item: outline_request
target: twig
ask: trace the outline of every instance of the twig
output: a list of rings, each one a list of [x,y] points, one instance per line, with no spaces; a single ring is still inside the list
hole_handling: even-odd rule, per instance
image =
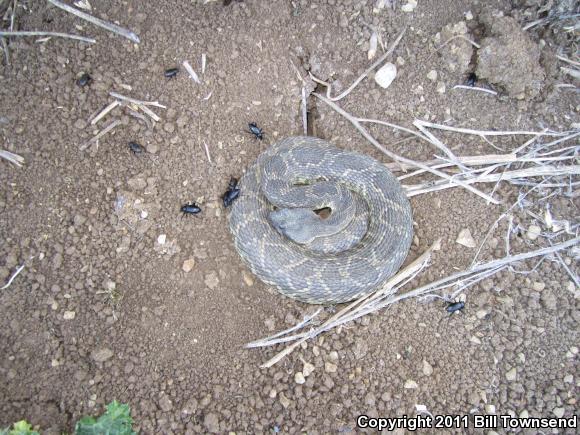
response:
[[[509,131],[477,130],[455,127],[433,123],[425,121],[421,121],[425,127],[455,132],[480,136],[498,136],[521,135],[548,136],[561,137],[569,134],[572,132],[552,132],[544,131],[540,132],[534,131]]]
[[[460,85],[456,85],[452,88],[455,89],[464,89],[488,93],[492,95],[496,95],[499,94],[495,91],[485,88],[473,86]]]
[[[420,162],[417,162],[410,159],[399,156],[387,150],[365,129],[361,126],[359,121],[351,115],[346,112],[333,102],[314,92],[313,95],[323,101],[353,124],[357,130],[378,149],[393,160],[408,164],[425,170],[447,180],[452,183],[456,183],[468,190],[495,204],[499,204],[499,201],[465,183],[460,180],[455,180],[447,174],[435,169],[429,167]]]
[[[345,97],[365,78],[389,56],[390,56],[397,46],[402,38],[406,31],[405,27],[399,34],[387,52],[386,52],[375,62],[360,76],[352,83],[350,87],[346,89],[343,93],[335,97],[330,97],[331,88],[330,84],[321,80],[317,78],[310,72],[309,73],[310,77],[317,83],[325,85],[327,89],[326,97],[331,101],[338,101]]]
[[[477,265],[464,271],[453,274],[436,281],[420,287],[411,291],[407,292],[401,296],[395,297],[399,300],[415,297],[429,292],[432,288],[447,284],[458,280],[464,277],[475,273],[506,266],[513,263],[548,254],[571,247],[580,243],[580,236],[549,247],[514,255],[508,256],[501,259],[491,261],[483,264]]]
[[[504,154],[473,156],[457,156],[458,161],[467,165],[474,166],[501,163],[508,163],[517,161],[518,159],[516,153],[512,153],[508,154]],[[436,160],[425,161],[422,163],[428,166],[432,166],[438,168],[453,166],[453,163],[441,163],[441,159],[434,159]],[[395,163],[386,163],[385,165],[389,170],[394,171],[401,170],[400,166]],[[426,172],[423,170],[418,170],[416,172],[404,175],[400,179],[406,178]],[[410,169],[414,166],[402,164],[404,170]]]
[[[0,158],[3,158],[16,165],[16,166],[21,167],[24,162],[24,158],[23,157],[19,155],[6,150],[0,150]]]
[[[435,53],[444,47],[453,40],[459,38],[465,40],[478,49],[482,48],[481,47],[481,46],[468,38],[462,35],[456,35],[452,37],[451,37],[435,50]]]
[[[120,94],[115,92],[109,92],[109,95],[114,97],[115,98],[133,103],[139,105],[149,106],[153,106],[161,108],[166,109],[166,106],[163,105],[156,101],[152,102],[139,100],[129,97]]]
[[[288,334],[301,328],[305,326],[319,314],[323,310],[320,308],[313,313],[304,317],[302,321],[296,325],[292,327],[270,336],[263,339],[248,343],[244,346],[247,348],[264,347],[264,342],[269,342],[272,340]]]
[[[17,0],[14,0],[13,3],[11,14],[10,25],[10,31],[13,31],[14,29],[15,14],[17,6]]]
[[[0,43],[2,44],[2,48],[4,53],[6,65],[9,66],[10,64],[10,57],[8,45],[6,41],[6,38],[2,37],[0,39]]]
[[[580,175],[580,165],[569,165],[571,166],[555,167],[546,166],[542,167],[535,167],[511,171],[504,172],[500,174],[486,174],[476,177],[464,179],[454,179],[449,182],[439,181],[426,183],[418,185],[403,185],[408,197],[412,197],[421,194],[457,187],[455,184],[460,182],[467,185],[482,183],[496,182],[500,178],[505,181],[523,178],[545,176],[555,176]]]
[[[107,106],[98,114],[91,120],[90,125],[94,125],[107,114],[116,107],[120,104],[118,100],[116,100],[112,102]]]
[[[58,0],[47,0],[53,5],[91,23],[95,25],[122,36],[136,43],[140,43],[139,37],[133,32],[111,23],[109,23],[72,7]]]
[[[573,273],[570,269],[566,264],[560,255],[558,251],[553,254],[558,258],[559,262],[560,263],[571,278],[576,286],[576,287],[580,287],[580,281],[578,275]]]
[[[345,316],[362,309],[369,303],[377,298],[391,293],[394,286],[411,276],[423,268],[430,258],[432,251],[438,246],[439,240],[424,253],[408,266],[391,278],[376,292],[358,299],[354,301],[346,307],[341,310],[318,327],[311,331],[302,333],[291,337],[285,337],[285,341],[292,339],[299,340],[276,355],[260,367],[265,369],[275,364],[294,350],[299,344],[324,332],[338,325]],[[259,347],[269,346],[276,344],[274,340],[263,339],[252,343],[263,342]]]
[[[7,288],[11,285],[13,281],[20,273],[23,270],[25,266],[25,264],[22,264],[15,272],[10,278],[7,283],[7,284],[3,286],[0,290],[3,290]]]
[[[115,119],[107,126],[96,135],[92,138],[79,147],[79,150],[83,151],[84,150],[94,143],[98,141],[101,137],[113,129],[120,124],[121,124],[121,120],[117,119]]]
[[[195,83],[200,84],[201,84],[201,82],[198,76],[195,72],[191,66],[188,61],[183,61],[183,65],[190,76]]]
[[[25,36],[44,36],[59,37],[77,40],[89,43],[95,43],[96,41],[95,39],[81,36],[77,35],[54,32],[34,31],[0,31],[0,37]]]
[[[562,61],[578,67],[580,67],[580,62],[577,62],[560,55],[556,55],[557,58]]]
[[[446,145],[444,145],[441,141],[425,128],[424,124],[422,120],[416,119],[413,124],[431,143],[440,149],[449,157],[450,161],[455,164],[463,170],[466,170],[467,168],[459,162],[457,158]]]
[[[137,107],[150,117],[156,122],[160,121],[160,117],[157,115],[150,109],[146,106],[141,104],[137,104]]]
[[[303,85],[302,90],[302,116],[304,135],[306,136],[308,135],[307,122],[307,104],[306,89]]]
[[[210,164],[212,163],[211,157],[207,143],[206,143],[204,139],[203,143],[207,159]]]

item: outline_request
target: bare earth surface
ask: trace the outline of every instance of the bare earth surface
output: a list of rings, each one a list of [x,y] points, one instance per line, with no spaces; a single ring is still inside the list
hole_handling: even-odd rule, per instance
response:
[[[353,114],[409,126],[416,117],[468,128],[510,130],[551,128],[562,132],[580,120],[576,90],[554,86],[573,80],[560,72],[549,37],[540,45],[538,32],[522,38],[511,22],[486,18],[481,2],[464,0],[421,1],[412,13],[387,8],[373,13],[373,1],[248,1],[229,4],[168,0],[158,2],[94,0],[92,14],[132,29],[142,39],[139,45],[90,25],[43,2],[29,2],[17,15],[18,30],[42,29],[95,36],[96,45],[61,39],[36,44],[30,37],[10,40],[11,66],[0,65],[0,146],[26,158],[22,169],[0,160],[0,283],[4,284],[20,264],[27,264],[8,289],[0,291],[0,428],[23,418],[52,434],[70,431],[81,416],[99,414],[112,399],[130,404],[139,433],[330,433],[354,431],[359,414],[387,417],[414,416],[419,403],[432,413],[461,415],[495,413],[569,418],[577,412],[578,290],[560,263],[547,260],[529,274],[501,273],[468,289],[465,311],[448,318],[443,301],[407,301],[315,339],[268,370],[258,367],[280,349],[246,350],[243,344],[296,324],[311,307],[283,297],[251,275],[235,252],[220,197],[232,176],[239,177],[261,152],[278,138],[301,134],[300,95],[306,69],[344,89],[370,65],[367,54],[370,31],[362,22],[376,26],[386,46],[407,26],[406,34],[389,60],[398,65],[398,76],[387,90],[369,78],[339,104]],[[406,262],[412,261],[439,237],[443,242],[430,267],[411,284],[415,287],[468,267],[477,251],[455,243],[460,230],[468,228],[479,247],[494,220],[518,199],[518,186],[502,185],[494,194],[504,202],[497,207],[464,190],[454,189],[412,198],[416,238]],[[322,103],[311,100],[315,134],[345,148],[389,162],[343,118]],[[152,108],[162,119],[152,129],[119,107],[93,127],[87,122],[112,100],[108,91],[163,103],[168,109]],[[463,21],[468,35],[488,50],[478,67],[482,86],[500,90],[500,96],[453,88],[474,71],[478,55],[463,38],[436,52],[453,34],[442,29]],[[428,161],[439,150],[386,128],[369,128],[393,153]],[[457,156],[499,152],[486,142],[462,135],[442,135]],[[549,246],[545,236],[530,241],[525,231],[533,221],[518,210],[513,224],[523,230],[510,241],[513,253]],[[539,203],[540,214],[548,201],[555,217],[570,220],[579,217],[577,197],[556,196]],[[485,244],[479,258],[486,260],[504,257],[505,220]],[[180,65],[187,59],[203,80],[196,85],[183,70],[173,79],[165,79],[163,70]],[[84,152],[78,148],[116,117],[123,123]],[[489,51],[513,54],[511,74],[489,60]],[[200,215],[181,217],[180,206],[195,199],[204,210]],[[267,133],[262,142],[243,131],[254,121]],[[302,385],[294,380],[306,361],[316,367]],[[492,7],[514,17],[509,1],[494,1]],[[507,151],[522,142],[512,138],[494,143]],[[134,155],[126,144],[137,140],[148,152]],[[94,79],[87,87],[74,84],[83,71]],[[577,261],[565,252],[564,259],[577,274]],[[538,202],[550,192],[542,191],[527,198]],[[208,55],[205,74],[201,75],[201,53]],[[535,268],[532,260],[516,268],[523,271]]]

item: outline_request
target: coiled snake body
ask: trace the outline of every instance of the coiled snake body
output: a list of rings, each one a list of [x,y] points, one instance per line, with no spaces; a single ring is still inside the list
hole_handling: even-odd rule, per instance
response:
[[[261,154],[239,181],[240,197],[234,202],[229,218],[229,224],[237,251],[253,273],[266,283],[276,286],[282,294],[308,303],[321,304],[346,302],[374,291],[399,269],[406,257],[412,240],[412,217],[410,204],[397,179],[381,164],[370,157],[339,149],[321,139],[310,137],[290,137],[280,141]],[[313,211],[330,208],[330,214],[326,219]]]

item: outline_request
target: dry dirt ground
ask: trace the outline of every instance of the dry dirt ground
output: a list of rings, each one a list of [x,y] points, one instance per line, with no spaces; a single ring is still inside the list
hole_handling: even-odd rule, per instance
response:
[[[465,21],[473,39],[482,42],[482,4],[522,19],[521,10],[512,10],[510,1],[422,0],[413,12],[402,12],[401,4],[373,13],[373,2],[351,0],[208,2],[167,0],[157,2],[94,0],[92,14],[134,30],[142,40],[139,45],[92,26],[41,1],[27,3],[17,12],[17,28],[89,34],[98,40],[92,45],[57,38],[41,44],[24,37],[10,41],[11,64],[0,66],[0,146],[26,158],[22,169],[0,160],[0,277],[3,284],[23,262],[26,266],[9,288],[0,291],[0,428],[24,418],[48,433],[70,432],[80,416],[99,414],[112,399],[130,404],[138,433],[330,433],[354,431],[358,414],[391,417],[415,414],[418,403],[434,414],[487,414],[493,405],[498,414],[572,417],[577,410],[578,291],[559,262],[545,260],[531,274],[501,273],[468,289],[465,312],[449,318],[442,301],[407,301],[315,339],[270,369],[258,368],[279,349],[245,350],[243,344],[295,324],[311,307],[280,296],[250,274],[235,251],[220,198],[231,176],[238,176],[276,139],[301,133],[300,96],[305,67],[343,89],[366,69],[369,29],[363,22],[377,27],[386,45],[406,26],[408,30],[390,60],[398,63],[399,74],[389,89],[383,89],[367,78],[340,105],[353,114],[409,126],[416,117],[478,129],[567,129],[580,118],[576,88],[556,88],[557,83],[572,83],[558,70],[557,45],[545,34],[529,32],[541,64],[541,85],[519,99],[500,89],[501,97],[452,87],[464,83],[475,62],[451,71],[435,36],[446,26]],[[412,198],[416,237],[407,261],[417,257],[440,236],[443,242],[430,267],[412,283],[415,287],[469,266],[476,250],[455,243],[459,231],[468,228],[479,246],[493,221],[515,202],[522,187],[502,185],[495,194],[504,204],[495,207],[460,188]],[[389,162],[338,114],[319,102],[311,108],[315,134],[343,147]],[[110,102],[109,91],[163,103],[168,109],[153,108],[162,119],[151,129],[120,107],[93,127],[87,121]],[[434,148],[387,129],[371,127],[372,133],[395,153],[422,160],[433,159]],[[497,153],[485,142],[457,135],[442,135],[455,153],[461,155]],[[548,245],[545,236],[530,241],[524,234],[532,218],[517,210],[514,223],[523,230],[511,237],[513,253]],[[579,216],[577,198],[562,195],[548,200],[557,217],[569,219]],[[502,225],[483,248],[482,259],[502,258],[506,225]],[[173,80],[164,78],[164,70],[178,65],[188,59],[203,81],[196,85],[183,70]],[[115,117],[122,123],[87,151],[78,148]],[[204,210],[200,215],[181,217],[180,206],[195,199]],[[243,131],[252,120],[266,131],[262,142]],[[303,385],[294,382],[305,361],[316,366]],[[133,154],[126,144],[134,140],[148,148],[145,154]],[[74,81],[84,71],[94,79],[88,86],[78,87]],[[205,74],[199,74],[201,53],[208,55]],[[497,142],[507,150],[520,143],[511,139]],[[564,252],[564,260],[577,272],[575,260]],[[195,260],[190,272],[181,269],[187,259]],[[537,202],[548,193],[540,192],[527,197]],[[531,270],[536,262],[518,265],[518,270]],[[138,211],[124,209],[137,200]]]

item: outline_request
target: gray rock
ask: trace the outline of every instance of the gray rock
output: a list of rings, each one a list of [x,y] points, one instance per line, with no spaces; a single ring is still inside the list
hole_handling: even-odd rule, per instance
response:
[[[219,431],[219,420],[216,414],[214,413],[209,413],[205,416],[204,420],[204,424],[207,429],[210,433],[218,433]]]
[[[168,396],[164,394],[160,399],[159,402],[159,406],[164,412],[168,412],[172,410],[173,406],[172,402],[171,401]]]
[[[112,357],[113,355],[113,351],[107,348],[104,348],[93,351],[90,356],[97,362],[101,363],[106,361]]]

